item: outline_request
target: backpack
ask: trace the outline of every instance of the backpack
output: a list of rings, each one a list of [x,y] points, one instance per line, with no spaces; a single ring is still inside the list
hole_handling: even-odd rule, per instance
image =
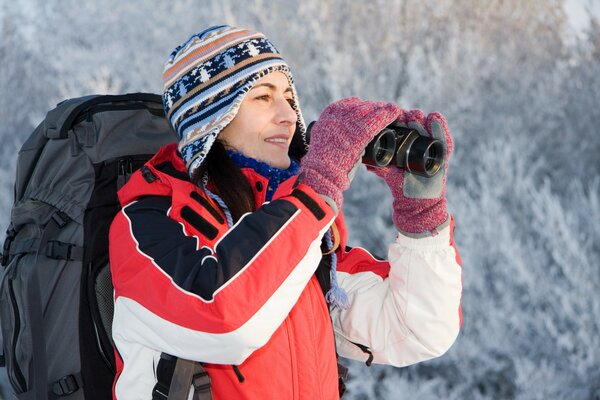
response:
[[[26,141],[19,152],[11,218],[0,258],[0,264],[5,267],[0,282],[0,320],[2,331],[4,356],[0,358],[0,367],[6,367],[9,380],[17,399],[85,400],[108,399],[112,397],[112,387],[116,370],[114,348],[112,340],[113,292],[108,255],[108,233],[111,222],[120,209],[117,193],[134,171],[142,167],[161,146],[177,141],[178,137],[165,117],[161,97],[155,94],[136,93],[123,95],[95,95],[66,100],[50,111]],[[192,384],[195,399],[212,399],[209,378],[200,363],[176,358],[163,353],[156,368],[157,380],[152,396],[154,400],[185,399]],[[329,266],[324,265],[316,271],[324,294],[329,288]],[[295,139],[290,150],[300,158],[306,150],[301,140]],[[347,368],[338,363],[340,394],[343,394]]]
[[[4,360],[10,383],[18,399],[108,399],[112,397],[112,388],[115,372],[115,359],[111,336],[113,305],[113,292],[108,259],[108,229],[119,208],[117,191],[134,171],[140,167],[163,145],[177,141],[177,136],[165,117],[161,97],[153,94],[137,93],[116,96],[96,95],[67,100],[57,105],[33,132],[19,151],[11,219],[4,244],[1,263],[5,267],[0,284],[0,316],[2,328]]]

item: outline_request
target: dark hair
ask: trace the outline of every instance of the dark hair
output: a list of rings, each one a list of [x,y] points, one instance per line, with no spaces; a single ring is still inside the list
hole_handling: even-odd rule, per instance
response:
[[[216,193],[225,203],[231,213],[234,224],[244,213],[255,211],[255,203],[253,191],[249,183],[239,167],[228,155],[224,146],[219,140],[216,140],[199,168],[193,173],[192,182],[201,187],[205,173],[208,175],[210,183],[215,187]]]

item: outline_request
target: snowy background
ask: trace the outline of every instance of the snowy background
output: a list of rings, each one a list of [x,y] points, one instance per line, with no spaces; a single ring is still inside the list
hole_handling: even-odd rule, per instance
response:
[[[398,102],[403,107],[442,112],[447,118],[457,146],[451,161],[448,190],[449,206],[456,219],[456,238],[464,263],[463,330],[452,349],[441,358],[401,369],[352,363],[347,399],[600,399],[600,97],[600,0],[518,0],[470,1],[396,0],[344,1],[338,0],[162,1],[0,0],[0,230],[8,225],[17,150],[48,109],[62,99],[91,93],[160,92],[162,65],[173,48],[190,35],[212,24],[227,23],[263,31],[273,40],[294,70],[306,120],[314,120],[327,103],[349,96]],[[395,234],[391,224],[391,199],[384,184],[362,169],[347,196],[345,206],[352,242],[382,255]],[[0,386],[0,399],[9,398],[8,391]]]

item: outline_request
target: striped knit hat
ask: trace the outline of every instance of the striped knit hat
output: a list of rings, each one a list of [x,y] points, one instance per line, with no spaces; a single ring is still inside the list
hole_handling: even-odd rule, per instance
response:
[[[163,77],[164,84],[163,103],[167,117],[179,136],[179,149],[190,175],[200,166],[218,135],[235,117],[246,94],[260,78],[271,72],[278,71],[285,73],[291,86],[295,106],[293,106],[298,116],[296,134],[301,136],[303,144],[307,147],[305,127],[291,73],[288,66],[272,43],[262,33],[221,25],[209,28],[191,37],[172,52],[164,70]]]

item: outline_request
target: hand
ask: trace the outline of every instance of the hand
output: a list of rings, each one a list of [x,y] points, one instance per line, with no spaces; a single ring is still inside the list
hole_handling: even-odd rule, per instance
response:
[[[384,179],[388,185],[394,197],[393,208],[393,220],[396,227],[402,232],[410,236],[417,237],[433,235],[448,222],[448,214],[446,208],[446,176],[450,155],[453,149],[453,141],[445,119],[440,113],[431,113],[425,117],[421,110],[412,110],[402,113],[397,120],[398,125],[418,130],[421,135],[434,137],[442,142],[446,150],[446,158],[442,170],[433,177],[429,178],[407,173],[402,169],[392,166],[381,168],[368,167],[367,169]]]
[[[348,188],[351,180],[349,175],[360,159],[367,144],[378,132],[396,119],[402,111],[399,107],[392,103],[364,101],[356,97],[341,100],[326,107],[312,128],[311,133],[309,150],[300,162],[300,173],[304,174],[303,181],[318,193],[333,200],[339,211],[343,201],[342,192]]]

